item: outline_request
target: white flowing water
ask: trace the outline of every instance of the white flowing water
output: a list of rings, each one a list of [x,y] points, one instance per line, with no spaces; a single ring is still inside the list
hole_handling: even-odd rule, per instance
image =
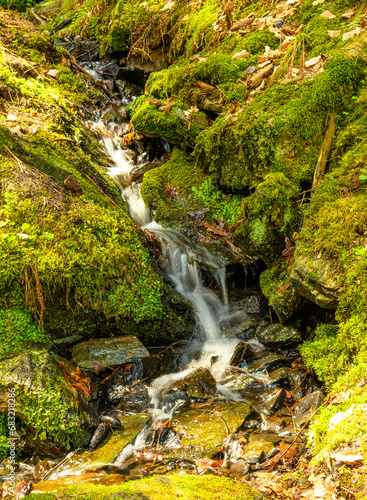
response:
[[[96,128],[106,131],[102,138],[104,145],[115,165],[109,169],[109,175],[121,186],[122,196],[128,205],[131,217],[143,229],[147,229],[158,237],[161,242],[165,273],[178,293],[193,306],[195,314],[195,333],[199,343],[200,353],[199,359],[192,360],[186,369],[177,373],[173,373],[159,377],[152,383],[149,390],[151,401],[151,414],[156,420],[171,418],[174,408],[168,413],[162,408],[160,395],[163,389],[186,376],[192,371],[200,367],[205,367],[209,368],[214,378],[218,381],[228,365],[238,340],[223,338],[221,325],[226,324],[239,315],[239,311],[231,311],[228,305],[225,270],[223,266],[223,259],[214,255],[203,248],[197,247],[173,230],[163,227],[153,220],[140,195],[140,185],[129,181],[129,173],[134,166],[119,147],[118,137],[113,138],[114,131],[113,126],[106,130],[104,124],[100,122]],[[214,270],[214,276],[221,292],[221,299],[209,288],[204,286],[200,270],[197,263],[196,252],[207,258],[209,266]],[[126,447],[115,460],[115,465],[121,465],[136,452],[145,448],[146,431],[142,431],[136,439],[133,445]],[[217,383],[218,393],[222,394],[224,398],[236,400],[239,396]]]

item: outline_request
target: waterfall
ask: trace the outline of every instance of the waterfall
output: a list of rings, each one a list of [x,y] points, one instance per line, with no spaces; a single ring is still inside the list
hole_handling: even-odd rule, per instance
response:
[[[195,333],[197,340],[195,346],[196,350],[200,350],[200,358],[190,361],[189,367],[180,372],[161,376],[153,381],[149,390],[151,400],[150,409],[154,420],[172,418],[172,413],[176,407],[167,413],[161,406],[160,395],[163,389],[174,382],[183,378],[196,368],[203,367],[209,368],[215,379],[219,380],[224,370],[228,367],[234,348],[238,341],[234,339],[223,338],[221,325],[226,324],[237,316],[239,311],[231,311],[228,305],[228,297],[226,283],[226,271],[221,258],[190,242],[182,235],[169,228],[165,228],[152,219],[148,210],[140,194],[140,184],[130,182],[129,173],[134,166],[119,147],[118,140],[113,138],[113,125],[102,137],[103,144],[115,165],[108,170],[109,175],[121,186],[122,196],[128,205],[131,217],[139,226],[152,232],[160,239],[162,248],[162,255],[164,262],[164,271],[178,293],[193,306],[195,314]],[[203,284],[201,272],[197,263],[196,254],[202,255],[213,270],[215,279],[220,289],[221,298]],[[134,443],[122,450],[114,463],[120,466],[135,453],[144,449],[147,431],[145,428],[137,437]],[[238,399],[237,395],[218,384],[216,389],[227,398]],[[96,128],[104,130],[105,126],[100,121]]]

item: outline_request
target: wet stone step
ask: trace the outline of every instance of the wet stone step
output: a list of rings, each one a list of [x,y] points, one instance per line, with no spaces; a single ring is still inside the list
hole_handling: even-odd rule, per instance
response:
[[[124,336],[120,337],[103,339],[95,339],[77,344],[72,351],[72,360],[83,369],[98,373],[108,368],[115,368],[125,363],[144,358],[149,357],[149,352],[137,337],[133,336]]]

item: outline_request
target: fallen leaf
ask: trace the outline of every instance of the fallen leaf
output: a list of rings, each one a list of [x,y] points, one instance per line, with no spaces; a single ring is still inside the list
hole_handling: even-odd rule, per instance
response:
[[[328,30],[328,32],[327,32],[330,38],[332,38],[340,34],[341,34],[341,30]]]
[[[247,58],[250,55],[248,51],[246,50],[247,49],[243,50],[234,54],[232,57],[232,59],[236,60],[237,59]]]
[[[354,15],[355,11],[352,9],[348,9],[346,12],[341,15],[341,17],[345,17],[345,18],[349,19]]]
[[[329,397],[327,403],[329,406],[342,403],[350,398],[350,394],[351,393],[348,392],[344,393],[333,395]]]
[[[329,430],[334,426],[339,423],[343,420],[348,416],[352,414],[355,407],[354,403],[347,411],[343,412],[337,412],[334,416],[329,419]]]
[[[314,6],[316,6],[320,4],[324,3],[325,0],[313,0],[315,1],[311,4]]]
[[[308,68],[309,68],[316,65],[317,64],[321,61],[321,55],[315,57],[311,59],[310,59],[305,62],[305,67]]]
[[[351,454],[335,453],[331,453],[330,456],[335,460],[339,462],[343,462],[349,464],[353,464],[359,462],[363,460],[363,455],[361,454]]]
[[[327,18],[329,19],[333,19],[337,17],[328,10],[327,10],[325,11],[321,14],[321,17]]]
[[[354,30],[343,34],[342,40],[345,41],[354,37],[357,35],[359,35],[361,31],[361,29],[362,28],[358,27]]]

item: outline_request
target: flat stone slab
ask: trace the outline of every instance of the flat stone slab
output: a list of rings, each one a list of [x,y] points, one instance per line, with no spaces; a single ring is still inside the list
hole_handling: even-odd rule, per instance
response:
[[[121,337],[102,339],[95,339],[77,344],[72,351],[72,360],[83,369],[92,371],[98,373],[108,368],[115,368],[125,363],[138,359],[149,357],[149,351],[136,336],[123,336]]]
[[[276,323],[268,326],[260,331],[256,335],[257,340],[267,346],[276,347],[286,346],[302,342],[302,337],[299,331],[294,328],[290,326],[284,326],[280,324]]]

